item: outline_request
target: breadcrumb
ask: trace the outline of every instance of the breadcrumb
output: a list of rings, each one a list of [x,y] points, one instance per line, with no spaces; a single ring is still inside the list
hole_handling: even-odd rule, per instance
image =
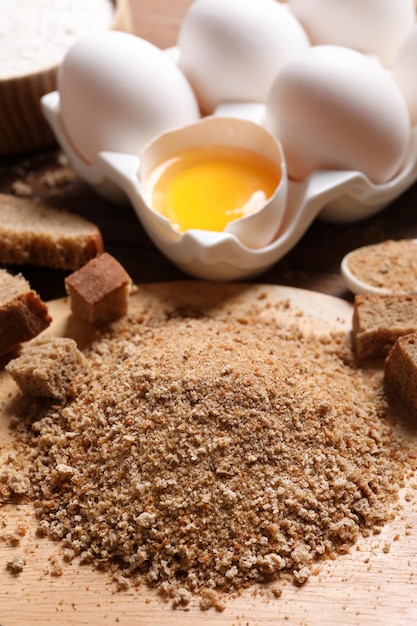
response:
[[[13,574],[16,575],[20,574],[23,570],[25,565],[25,558],[21,555],[16,555],[14,556],[8,560],[6,564],[7,569]]]
[[[410,239],[402,240],[389,240],[376,244],[362,247],[357,249],[350,254],[348,262],[349,269],[354,276],[361,281],[373,287],[393,293],[417,293],[417,246],[415,241]]]
[[[198,596],[201,609],[224,609],[224,595],[258,583],[272,582],[278,596],[283,582],[305,583],[316,562],[347,552],[360,537],[376,532],[393,517],[400,486],[412,463],[406,444],[394,434],[382,388],[382,374],[356,368],[347,336],[336,333],[321,338],[262,318],[255,312],[238,320],[209,314],[206,310],[170,310],[162,320],[139,308],[104,331],[84,353],[90,367],[73,381],[73,394],[61,406],[34,400],[25,407],[16,425],[23,454],[29,457],[31,483],[39,521],[39,533],[61,542],[66,563],[74,558],[110,573],[119,588],[145,583],[156,588],[175,606],[184,606]]]

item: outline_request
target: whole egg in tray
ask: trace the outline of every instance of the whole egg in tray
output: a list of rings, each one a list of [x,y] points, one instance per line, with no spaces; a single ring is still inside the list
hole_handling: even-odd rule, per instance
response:
[[[70,49],[60,68],[57,91],[42,98],[45,116],[79,174],[109,200],[131,203],[152,241],[181,269],[200,278],[225,280],[244,278],[265,271],[294,246],[317,215],[336,221],[347,222],[365,218],[380,210],[414,182],[417,176],[417,134],[414,127],[417,107],[417,85],[412,77],[417,60],[414,0],[346,0],[333,6],[331,0],[293,0],[284,4],[273,0],[195,0],[183,19],[176,49],[165,51],[138,37],[124,33],[108,32],[85,36]]]

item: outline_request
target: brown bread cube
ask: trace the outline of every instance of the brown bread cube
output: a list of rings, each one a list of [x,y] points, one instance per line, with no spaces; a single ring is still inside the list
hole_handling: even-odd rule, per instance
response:
[[[103,253],[66,278],[65,285],[69,298],[71,311],[75,315],[92,324],[107,322],[122,316],[126,314],[128,306],[128,298],[131,287],[131,279],[120,263],[114,257],[107,253]]]
[[[6,369],[10,374],[24,393],[34,396],[60,399],[64,398],[73,378],[81,369],[86,367],[86,360],[83,354],[79,351],[76,343],[73,339],[53,337],[49,338],[43,337],[23,347],[19,356],[8,363]]]
[[[417,415],[417,333],[413,333],[399,338],[396,342],[386,358],[384,370],[384,379],[388,388],[395,392],[398,397]]]
[[[0,268],[0,355],[5,354],[20,344],[33,338],[49,326],[52,321],[46,305],[35,291],[31,289],[30,285],[22,275],[13,275]]]
[[[356,295],[354,302],[354,308],[352,324],[352,341],[355,352],[359,360],[375,358],[385,358],[398,337],[417,331],[417,295],[389,295],[372,294],[368,295]]]

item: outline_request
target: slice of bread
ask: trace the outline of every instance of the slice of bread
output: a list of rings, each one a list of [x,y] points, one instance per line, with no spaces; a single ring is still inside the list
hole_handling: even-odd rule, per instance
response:
[[[27,198],[18,197],[8,194],[0,194],[0,263],[11,265],[23,265],[28,264],[66,270],[76,270],[103,251],[103,241],[100,231],[96,225],[76,214],[62,209],[55,208],[46,204]]]
[[[409,407],[417,416],[417,333],[412,333],[399,338],[390,351],[385,361],[384,370],[384,380],[387,387],[397,395],[405,405]]]
[[[352,343],[358,359],[385,358],[398,337],[417,331],[417,295],[394,295],[370,294],[355,296],[352,324]]]
[[[5,270],[0,268],[0,354],[5,354],[21,343],[30,340],[50,325],[51,319],[46,305],[35,291],[31,289],[30,285],[22,275],[14,276]]]
[[[65,278],[65,285],[69,298],[70,307],[73,314],[92,324],[107,322],[127,314],[128,304],[128,298],[132,284],[131,278],[119,262],[111,254],[104,253],[90,261],[81,268]]]
[[[32,396],[47,397],[58,399],[64,399],[75,375],[87,367],[87,362],[84,356],[79,350],[75,341],[69,338],[47,337],[42,337],[22,347],[21,351],[18,357],[12,360],[6,365],[6,369],[24,393]]]

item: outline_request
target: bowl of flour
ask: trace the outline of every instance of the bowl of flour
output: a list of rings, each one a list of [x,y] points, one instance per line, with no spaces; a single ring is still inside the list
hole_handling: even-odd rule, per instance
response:
[[[43,116],[40,105],[40,99],[44,94],[56,89],[56,77],[58,68],[66,52],[77,39],[92,31],[111,29],[129,31],[133,30],[128,0],[53,0],[0,0],[0,157],[34,152],[55,145],[55,139]]]

